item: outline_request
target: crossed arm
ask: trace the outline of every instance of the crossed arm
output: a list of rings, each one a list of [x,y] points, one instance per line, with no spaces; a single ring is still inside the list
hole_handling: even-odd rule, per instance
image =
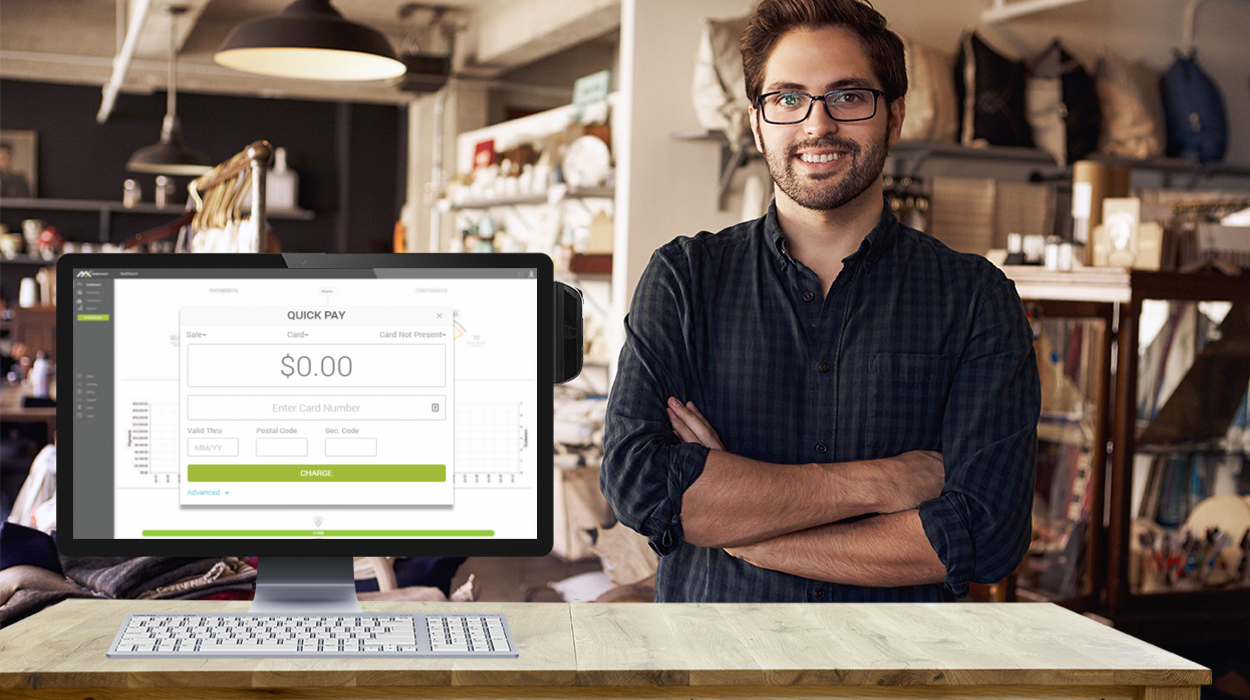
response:
[[[867,586],[902,586],[942,582],[946,570],[924,532],[916,505],[939,495],[943,486],[942,456],[932,452],[909,452],[894,458],[830,464],[768,465],[726,452],[714,428],[693,403],[684,404],[671,397],[666,408],[675,433],[685,442],[702,444],[710,450],[702,473],[684,493],[682,523],[686,541],[700,546],[725,548],[727,553],[760,567],[829,582]],[[838,522],[864,514],[870,517],[850,522]]]

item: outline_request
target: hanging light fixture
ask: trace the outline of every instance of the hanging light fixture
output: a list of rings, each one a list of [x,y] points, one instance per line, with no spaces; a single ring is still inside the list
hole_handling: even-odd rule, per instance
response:
[[[166,8],[170,15],[170,44],[168,66],[167,111],[163,121],[160,142],[137,150],[127,162],[127,169],[134,172],[174,175],[198,176],[210,169],[211,165],[204,156],[183,146],[181,142],[181,125],[176,113],[176,17],[186,11],[186,7],[170,5]]]
[[[397,57],[390,43],[382,33],[368,26],[347,20],[326,0],[296,0],[279,14],[246,21],[233,29],[214,56],[215,63],[237,70],[278,77],[314,80],[363,81],[394,78],[404,74],[407,67]]]

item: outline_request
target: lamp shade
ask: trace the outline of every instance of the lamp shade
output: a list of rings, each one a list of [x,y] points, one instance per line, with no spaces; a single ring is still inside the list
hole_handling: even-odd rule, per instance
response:
[[[271,76],[312,80],[361,81],[388,79],[403,75],[406,69],[383,34],[375,29],[346,19],[326,0],[296,0],[279,14],[246,21],[233,29],[214,56],[215,63],[237,70]]]
[[[127,170],[134,172],[168,175],[198,176],[208,171],[212,167],[203,156],[183,146],[175,137],[168,141],[163,140],[153,145],[141,148],[132,155],[126,165]]]
[[[181,142],[181,124],[176,112],[177,79],[176,20],[185,10],[183,6],[172,5],[165,8],[170,16],[170,45],[168,59],[167,111],[163,120],[160,141],[151,146],[140,148],[132,154],[126,166],[129,171],[162,175],[182,175],[197,176],[211,169],[211,164],[204,156],[183,146]]]

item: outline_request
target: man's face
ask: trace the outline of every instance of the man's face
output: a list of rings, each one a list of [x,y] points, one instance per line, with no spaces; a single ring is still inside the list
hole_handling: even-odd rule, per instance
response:
[[[780,125],[763,122],[757,106],[752,108],[751,121],[758,149],[765,155],[770,173],[782,193],[799,205],[812,210],[834,210],[862,195],[880,180],[888,148],[899,141],[904,107],[899,99],[887,109],[884,96],[877,98],[876,116],[865,121],[837,122],[829,117],[822,101],[814,101],[808,118],[800,124]],[[792,89],[820,96],[831,90],[857,87],[881,90],[880,83],[856,37],[846,29],[835,27],[814,30],[800,29],[789,32],[778,41],[765,67],[763,93]]]
[[[12,151],[8,148],[0,148],[0,170],[9,171],[12,167]]]

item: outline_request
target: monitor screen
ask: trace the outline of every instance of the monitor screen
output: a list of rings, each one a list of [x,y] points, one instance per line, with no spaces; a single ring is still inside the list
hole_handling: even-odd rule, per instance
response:
[[[550,259],[541,255],[285,255],[65,255],[58,264],[59,545],[68,554],[115,556],[217,556],[236,553],[263,556],[546,555],[552,539],[552,272]]]

